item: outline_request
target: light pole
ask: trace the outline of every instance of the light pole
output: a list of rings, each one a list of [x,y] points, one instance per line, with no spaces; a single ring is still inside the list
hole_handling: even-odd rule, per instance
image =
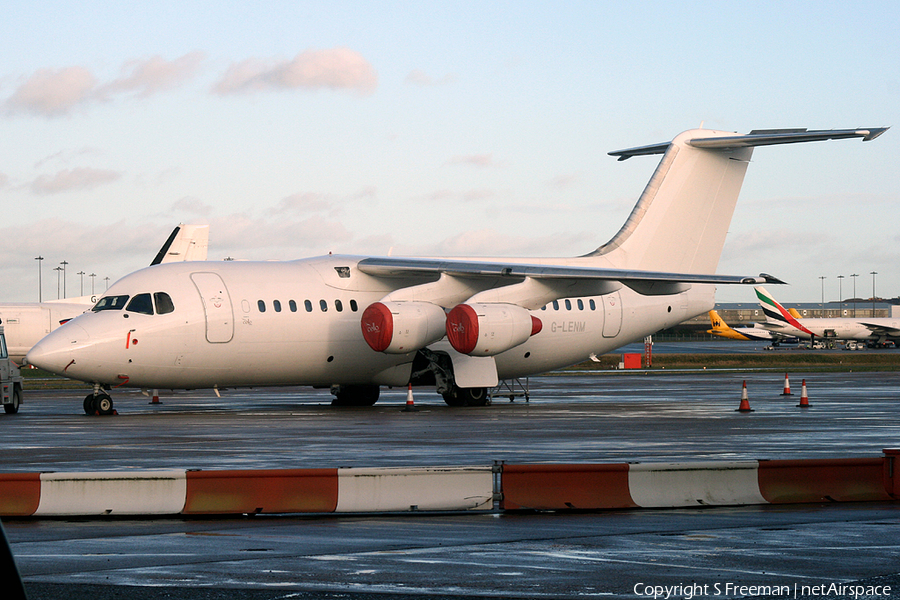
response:
[[[39,256],[34,258],[39,262],[39,303],[42,302],[42,262],[45,258],[43,256]]]
[[[837,277],[839,280],[839,294],[840,312],[840,316],[843,317],[843,312],[842,307],[843,309],[842,288],[842,279],[845,277],[842,275],[838,275]]]
[[[872,288],[873,286],[872,299],[872,318],[875,318],[875,303],[876,295],[875,288],[876,290],[875,283],[875,277],[877,274],[877,272],[873,271],[870,273],[873,277],[873,281]]]
[[[824,298],[824,280],[827,278],[824,276],[819,276],[820,281],[821,279],[822,295],[822,307],[823,311],[822,316],[824,317],[825,315]]]
[[[60,274],[63,270],[62,266],[58,266],[53,269],[58,272],[57,273],[57,284],[58,282],[57,298],[60,299]]]
[[[857,300],[856,291],[856,278],[860,275],[858,274],[851,274],[850,278],[853,278],[853,289],[854,303],[853,316],[855,319],[856,315],[856,304],[857,306],[856,298]]]
[[[59,264],[62,265],[63,285],[63,298],[67,298],[66,291],[66,266],[68,263],[67,261],[63,261]]]
[[[85,272],[84,271],[80,271],[77,273],[80,277],[80,296],[83,296],[83,278],[85,274]]]
[[[91,291],[92,297],[95,293],[94,288],[94,279],[96,276],[95,272],[88,275],[91,279]]]
[[[108,276],[104,278],[104,280],[106,283],[106,290],[108,290],[108,283],[110,278]]]

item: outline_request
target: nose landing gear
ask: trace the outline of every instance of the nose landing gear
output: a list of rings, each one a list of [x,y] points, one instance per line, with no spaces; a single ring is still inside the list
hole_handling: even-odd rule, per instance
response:
[[[101,390],[99,386],[95,386],[95,391],[85,397],[83,404],[83,409],[87,415],[116,415],[118,414],[113,407],[113,402],[110,396],[105,392]]]

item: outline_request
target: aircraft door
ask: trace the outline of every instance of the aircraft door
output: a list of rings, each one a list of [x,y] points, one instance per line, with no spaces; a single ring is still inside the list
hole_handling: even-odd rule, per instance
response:
[[[229,294],[221,277],[217,273],[201,272],[191,273],[191,278],[202,300],[206,321],[206,337],[209,343],[227,343],[233,338],[234,330],[234,319],[232,305]]]
[[[621,329],[622,319],[622,305],[620,295],[617,290],[616,292],[602,296],[604,311],[604,321],[602,333],[603,337],[614,337],[618,335]]]

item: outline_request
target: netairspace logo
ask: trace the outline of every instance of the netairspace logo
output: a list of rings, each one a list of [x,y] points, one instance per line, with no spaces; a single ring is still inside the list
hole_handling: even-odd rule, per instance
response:
[[[845,584],[836,583],[813,585],[805,585],[797,583],[790,585],[743,585],[728,582],[724,583],[700,584],[654,585],[641,582],[634,585],[633,591],[636,595],[657,600],[668,600],[672,599],[687,600],[706,597],[781,596],[787,598],[798,598],[802,596],[820,596],[838,598],[849,598],[855,600],[863,598],[891,597],[892,586]]]

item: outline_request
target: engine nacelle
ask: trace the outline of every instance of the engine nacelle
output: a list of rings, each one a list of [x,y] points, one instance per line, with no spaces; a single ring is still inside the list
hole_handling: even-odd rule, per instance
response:
[[[453,308],[447,316],[446,325],[447,337],[454,349],[463,354],[474,356],[493,356],[523,343],[541,330],[542,324],[539,319],[531,315],[529,311],[517,305],[501,303],[460,304]]]
[[[364,338],[373,350],[390,354],[403,354],[415,351],[441,339],[446,333],[446,315],[442,307],[426,302],[376,302],[367,307],[362,314],[361,325]]]

